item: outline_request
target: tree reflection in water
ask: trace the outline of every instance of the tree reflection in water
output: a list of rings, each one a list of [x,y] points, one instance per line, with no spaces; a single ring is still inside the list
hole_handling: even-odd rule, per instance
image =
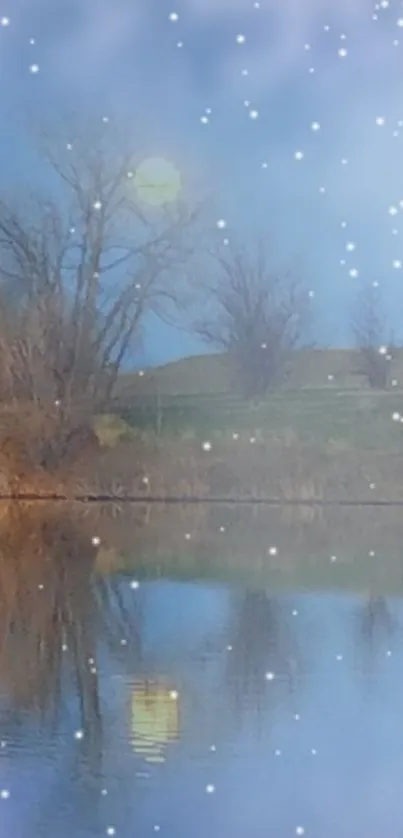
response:
[[[284,687],[288,692],[292,692],[303,668],[299,650],[284,611],[285,606],[280,599],[268,596],[266,592],[261,590],[246,590],[233,599],[232,620],[230,631],[231,645],[226,672],[226,690],[233,708],[233,717],[236,727],[240,724],[246,712],[253,711],[260,730],[262,722],[262,714],[266,710],[273,692],[272,675],[276,690],[281,688],[283,697]]]
[[[363,668],[368,675],[373,670],[375,659],[381,654],[390,654],[389,646],[393,637],[401,630],[401,626],[392,613],[387,599],[384,597],[369,595],[358,609],[356,618],[357,628],[356,636],[360,654],[364,657]]]
[[[131,652],[141,657],[140,613],[132,608],[129,615],[124,603],[118,580],[94,575],[94,564],[97,552],[83,519],[78,520],[61,509],[16,505],[5,508],[0,523],[0,675],[1,690],[16,723],[28,712],[43,724],[50,724],[53,730],[60,724],[64,710],[71,708],[72,698],[78,697],[80,726],[83,732],[83,749],[94,758],[100,758],[102,749],[102,720],[97,663],[97,642],[101,638],[117,657],[123,655],[122,638],[130,642]]]

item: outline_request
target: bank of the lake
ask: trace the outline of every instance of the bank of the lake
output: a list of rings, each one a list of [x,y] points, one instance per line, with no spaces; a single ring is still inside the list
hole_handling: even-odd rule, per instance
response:
[[[230,500],[277,499],[285,501],[323,502],[348,501],[403,501],[403,454],[398,449],[385,451],[353,447],[337,440],[323,444],[304,443],[291,436],[287,439],[274,439],[243,434],[224,434],[204,440],[179,437],[151,438],[146,435],[135,440],[119,442],[112,447],[102,449],[92,461],[81,468],[79,464],[67,476],[66,486],[70,494],[109,495],[118,497],[226,499]]]

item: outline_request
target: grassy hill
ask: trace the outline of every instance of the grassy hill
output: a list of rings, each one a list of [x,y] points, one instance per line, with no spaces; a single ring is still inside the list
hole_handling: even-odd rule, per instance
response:
[[[230,394],[232,390],[228,359],[225,354],[207,354],[187,358],[145,371],[144,374],[132,373],[122,375],[117,390],[117,396],[122,399],[144,395],[181,396],[190,396]],[[359,373],[359,359],[355,350],[331,349],[315,349],[297,351],[289,365],[283,389],[320,389],[324,388],[337,389],[368,389],[366,381]],[[403,389],[403,350],[399,350],[391,363],[391,379],[397,380],[397,389]]]
[[[387,391],[371,391],[365,378],[359,374],[359,358],[353,350],[320,349],[296,352],[290,364],[286,381],[281,389],[271,393],[259,404],[251,405],[232,389],[228,358],[225,354],[195,356],[146,371],[122,376],[113,409],[130,426],[157,434],[180,435],[187,438],[211,439],[216,436],[237,434],[241,438],[287,440],[298,439],[301,443],[330,444],[337,447],[364,448],[379,451],[400,450],[402,427],[399,421],[392,421],[392,416],[403,415],[403,349],[391,360],[390,385]]]

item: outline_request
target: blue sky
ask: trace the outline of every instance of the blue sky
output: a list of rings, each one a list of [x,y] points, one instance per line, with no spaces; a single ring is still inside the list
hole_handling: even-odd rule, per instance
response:
[[[159,155],[173,161],[180,170],[192,201],[207,193],[213,204],[216,220],[225,219],[227,227],[221,232],[212,221],[211,236],[248,239],[264,235],[276,264],[297,264],[307,285],[314,292],[315,338],[326,344],[344,344],[349,341],[351,304],[362,282],[380,282],[393,328],[401,335],[403,248],[400,215],[403,210],[403,105],[400,92],[403,66],[403,7],[394,0],[340,0],[177,0],[1,0],[0,54],[2,77],[0,147],[3,186],[35,181],[34,135],[28,127],[37,119],[57,120],[64,108],[133,125],[133,151],[144,157]],[[200,344],[178,331],[150,322],[144,352],[146,362],[158,362],[200,350]]]

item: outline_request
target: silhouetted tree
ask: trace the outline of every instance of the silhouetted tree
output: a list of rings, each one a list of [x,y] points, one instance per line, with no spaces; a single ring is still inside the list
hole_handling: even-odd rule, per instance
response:
[[[264,245],[260,243],[255,250],[250,252],[228,249],[214,254],[214,263],[211,278],[201,283],[205,316],[194,324],[195,331],[207,343],[227,352],[239,387],[245,396],[249,398],[265,396],[269,389],[279,384],[284,377],[287,363],[293,350],[300,345],[306,328],[309,308],[309,298],[298,279],[290,274],[278,272],[269,265]]]
[[[192,252],[191,234],[197,214],[177,203],[148,210],[136,194],[133,178],[137,169],[133,151],[122,151],[114,142],[109,128],[94,138],[81,129],[70,143],[45,140],[47,181],[55,186],[46,197],[27,195],[0,198],[0,396],[8,404],[29,404],[48,411],[50,406],[57,405],[61,428],[60,437],[61,451],[66,448],[66,437],[77,424],[77,411],[98,411],[110,398],[122,364],[139,337],[144,318],[151,312],[164,319],[181,297],[181,271]]]
[[[356,301],[352,324],[354,340],[358,351],[359,365],[359,373],[366,378],[370,387],[376,389],[386,389],[388,382],[390,363],[390,353],[388,347],[387,327],[379,287],[372,285],[366,285],[360,290]]]

